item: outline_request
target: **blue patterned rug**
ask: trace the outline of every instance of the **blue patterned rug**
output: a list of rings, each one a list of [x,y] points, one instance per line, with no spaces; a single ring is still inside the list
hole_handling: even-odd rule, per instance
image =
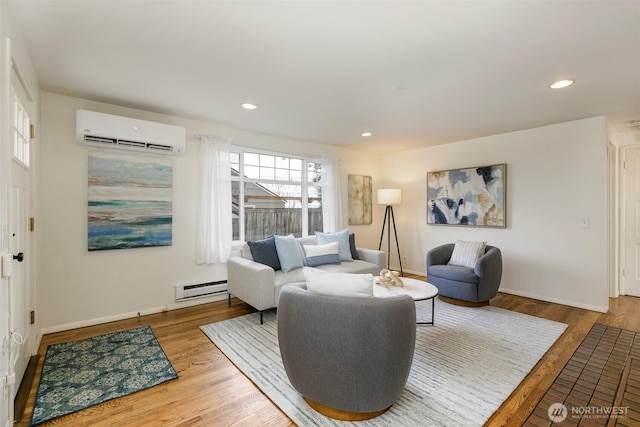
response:
[[[169,381],[178,377],[149,326],[133,329],[66,343],[51,345],[47,349],[30,425],[31,426],[68,414]]]

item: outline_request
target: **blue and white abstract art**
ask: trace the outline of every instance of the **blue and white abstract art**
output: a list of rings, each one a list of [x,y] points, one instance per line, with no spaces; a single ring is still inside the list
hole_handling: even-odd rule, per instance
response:
[[[88,251],[122,249],[172,245],[172,197],[173,165],[171,160],[115,155],[90,152],[88,162]]]
[[[506,163],[488,166],[433,172],[427,172],[427,224],[446,224],[506,228]]]

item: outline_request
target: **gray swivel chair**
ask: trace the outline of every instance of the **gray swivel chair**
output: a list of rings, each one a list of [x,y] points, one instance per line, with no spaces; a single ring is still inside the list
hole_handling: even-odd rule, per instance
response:
[[[436,247],[427,252],[426,259],[427,280],[438,288],[440,298],[448,302],[477,306],[488,305],[490,299],[496,296],[500,285],[502,274],[502,258],[500,249],[487,245],[484,254],[478,258],[474,268],[470,268],[459,266],[448,265],[455,245],[451,243]]]
[[[280,293],[277,315],[279,346],[285,370],[292,385],[316,411],[333,418],[354,421],[372,418],[381,414],[391,406],[405,387],[413,359],[416,333],[416,312],[414,300],[407,295],[389,299],[328,296],[307,291],[305,283],[284,285]]]

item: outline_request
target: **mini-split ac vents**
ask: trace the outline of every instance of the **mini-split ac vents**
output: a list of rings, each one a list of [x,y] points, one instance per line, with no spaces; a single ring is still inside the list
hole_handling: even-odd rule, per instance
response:
[[[76,138],[80,144],[106,148],[152,153],[177,155],[185,153],[186,139],[186,130],[182,127],[96,112],[84,110],[76,110]]]
[[[221,281],[209,282],[205,283],[185,285],[179,285],[175,287],[175,300],[176,302],[221,294],[227,292],[227,283],[226,279]]]

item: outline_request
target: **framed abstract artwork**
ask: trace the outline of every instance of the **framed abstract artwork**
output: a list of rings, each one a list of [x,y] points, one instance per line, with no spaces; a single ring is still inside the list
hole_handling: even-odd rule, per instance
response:
[[[88,160],[88,251],[135,248],[172,245],[172,199],[173,165],[171,160],[126,156],[90,152]]]
[[[372,180],[370,176],[354,175],[348,175],[348,217],[349,225],[363,225],[372,223]]]
[[[506,228],[506,180],[507,164],[497,164],[495,165],[431,172],[427,172],[427,224],[439,224]]]

